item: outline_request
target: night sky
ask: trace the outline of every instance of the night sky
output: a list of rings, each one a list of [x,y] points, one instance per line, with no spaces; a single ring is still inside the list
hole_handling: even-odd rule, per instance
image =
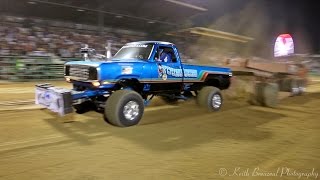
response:
[[[275,39],[279,34],[288,33],[292,35],[295,43],[295,53],[320,53],[320,2],[316,0],[204,0],[200,1],[202,4],[198,1],[199,5],[204,5],[210,11],[202,13],[192,19],[195,25],[206,26],[210,26],[213,28],[245,35],[252,36],[258,41],[257,45],[271,47],[273,44]],[[188,0],[190,2],[196,3],[196,1]]]

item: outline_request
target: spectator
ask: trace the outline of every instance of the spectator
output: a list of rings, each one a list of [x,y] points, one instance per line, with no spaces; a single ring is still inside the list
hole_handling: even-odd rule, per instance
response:
[[[50,26],[50,21],[46,21],[22,18],[4,16],[0,16],[3,22],[0,21],[0,55],[47,55],[51,53],[64,57],[74,57],[79,54],[79,49],[82,44],[89,44],[89,46],[96,49],[100,53],[104,54],[105,52],[106,41],[109,40],[123,44],[134,39],[134,37],[111,33],[104,33],[102,35],[97,36],[98,32],[80,30],[75,28],[71,32],[62,27],[56,27]]]

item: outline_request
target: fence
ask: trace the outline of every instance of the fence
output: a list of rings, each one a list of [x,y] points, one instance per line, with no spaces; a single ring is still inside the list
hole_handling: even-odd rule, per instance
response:
[[[41,57],[19,56],[0,56],[0,80],[19,81],[33,81],[43,79],[49,79],[56,80],[63,79],[64,71],[64,65],[65,61],[69,61],[68,59],[60,60],[55,60],[50,57]]]
[[[63,80],[64,76],[64,63],[70,61],[78,60],[80,59],[64,58],[54,59],[51,57],[47,57],[15,56],[0,56],[0,80],[9,81],[29,81],[44,80],[48,79],[53,80]],[[310,70],[310,75],[316,76],[320,76],[320,60],[313,60],[307,65]]]

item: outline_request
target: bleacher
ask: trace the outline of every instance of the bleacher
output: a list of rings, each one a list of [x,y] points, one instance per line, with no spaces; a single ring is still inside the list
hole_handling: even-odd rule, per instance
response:
[[[122,45],[130,41],[145,40],[146,33],[120,29],[103,28],[102,30],[95,26],[83,24],[77,24],[70,22],[62,22],[44,19],[34,18],[27,18],[11,16],[2,16],[0,18],[0,80],[19,80],[56,79],[63,79],[63,66],[65,61],[76,60],[80,58],[80,54],[79,49],[86,44],[96,49],[97,53],[106,54],[107,43],[112,43],[111,53],[115,54]]]

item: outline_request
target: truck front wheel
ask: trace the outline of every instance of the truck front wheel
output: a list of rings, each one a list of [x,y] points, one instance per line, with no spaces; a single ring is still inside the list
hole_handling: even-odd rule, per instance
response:
[[[209,86],[205,86],[207,87],[203,87],[199,92],[197,98],[197,102],[200,106],[201,107],[206,109],[210,111],[216,111],[220,110],[221,106],[222,106],[223,100],[220,90],[218,88]]]
[[[139,123],[141,119],[144,112],[144,105],[142,97],[137,92],[130,90],[119,90],[115,92],[107,99],[104,115],[105,118],[110,124],[121,127],[126,127],[135,125]]]

